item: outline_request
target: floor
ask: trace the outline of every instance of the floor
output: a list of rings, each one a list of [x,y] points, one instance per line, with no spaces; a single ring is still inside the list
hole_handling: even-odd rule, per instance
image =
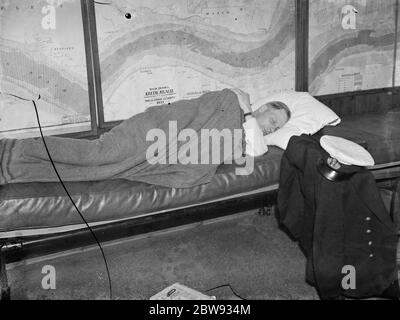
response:
[[[103,245],[111,274],[113,299],[147,299],[171,284],[178,282],[203,292],[220,285],[230,284],[237,294],[246,299],[318,299],[314,289],[305,283],[304,278],[305,260],[299,248],[278,228],[274,216],[259,216],[255,210],[227,218],[210,221],[206,223],[183,227],[131,239],[123,242]],[[8,265],[12,299],[108,299],[109,295],[108,283],[103,260],[98,248],[94,247],[89,249],[83,247],[81,251],[67,253],[63,256],[51,256],[44,260],[35,259],[21,263]],[[42,281],[47,275],[43,267],[54,266],[56,290],[46,290],[42,288]],[[220,299],[237,299],[229,288],[225,287],[208,292]]]
[[[171,284],[177,282],[203,292],[220,285],[230,284],[237,294],[246,299],[318,299],[316,291],[304,282],[305,259],[295,243],[290,240],[287,235],[278,229],[274,216],[259,216],[256,211],[248,211],[231,217],[174,229],[134,238],[120,242],[105,244],[104,248],[111,274],[113,299],[147,299]],[[66,253],[58,256],[50,256],[45,259],[36,259],[8,265],[8,270],[12,299],[109,299],[109,290],[105,267],[99,249],[95,247]],[[55,289],[45,290],[42,286],[42,280],[49,277],[43,268],[47,266],[55,267]],[[207,292],[221,300],[237,299],[229,288],[225,287]]]

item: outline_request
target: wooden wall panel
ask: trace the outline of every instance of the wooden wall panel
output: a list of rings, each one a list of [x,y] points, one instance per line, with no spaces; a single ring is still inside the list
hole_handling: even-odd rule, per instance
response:
[[[338,114],[342,116],[346,115],[366,113],[376,113],[385,112],[392,109],[400,109],[400,90],[397,88],[389,88],[385,89],[380,89],[374,90],[332,95],[320,96],[314,97],[328,106]]]

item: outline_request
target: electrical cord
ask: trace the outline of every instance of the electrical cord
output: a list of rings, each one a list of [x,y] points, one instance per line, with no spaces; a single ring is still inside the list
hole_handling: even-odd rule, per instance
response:
[[[248,300],[242,297],[238,294],[235,291],[230,284],[223,284],[225,285],[221,285],[207,290],[205,292],[213,291],[214,290],[225,287],[229,287],[233,294],[237,297],[242,300]]]
[[[109,287],[109,296],[112,300],[112,283],[109,269],[106,257],[103,249],[100,242],[97,237],[95,233],[90,226],[86,220],[73,200],[64,183],[60,176],[52,158],[45,140],[44,137],[37,108],[36,102],[33,100],[26,99],[13,94],[0,92],[0,94],[4,94],[26,101],[30,101],[33,103],[41,137],[48,156],[54,170],[58,178],[58,179],[71,202],[84,223],[92,235],[98,246],[101,252],[102,257],[104,262],[107,274]],[[39,95],[37,100],[40,100],[41,96]]]
[[[105,264],[109,285],[109,295],[112,300],[112,285],[111,278],[107,261],[104,251],[95,233],[90,226],[86,220],[73,200],[64,183],[60,176],[52,158],[48,149],[48,147],[44,138],[37,108],[36,103],[33,99],[32,101],[34,106],[38,124],[42,140],[49,158],[53,168],[64,190],[68,196],[71,202],[91,233],[97,244],[100,250]],[[39,94],[39,96],[37,100],[41,99]]]

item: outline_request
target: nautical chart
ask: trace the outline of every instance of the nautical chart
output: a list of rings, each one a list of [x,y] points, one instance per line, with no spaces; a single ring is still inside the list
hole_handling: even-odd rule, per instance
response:
[[[39,135],[38,126],[32,102],[19,99],[18,97],[30,100],[41,97],[37,104],[41,123],[47,134],[64,133],[91,129],[87,77],[86,60],[80,0],[0,0],[0,137],[23,137]]]
[[[364,90],[387,87],[391,87],[393,83],[395,18],[395,0],[310,0],[310,31],[309,40],[310,64],[309,77],[311,94],[315,95],[330,94],[349,91]]]
[[[207,91],[218,90],[231,87],[238,87],[248,92],[253,101],[261,97],[284,90],[294,90],[295,76],[295,2],[290,0],[114,0],[95,4],[100,61],[105,121],[121,120],[143,111],[152,105],[163,104],[177,100],[195,98]]]

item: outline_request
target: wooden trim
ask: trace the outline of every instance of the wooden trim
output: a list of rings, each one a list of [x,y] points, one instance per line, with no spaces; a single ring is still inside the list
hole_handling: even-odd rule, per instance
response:
[[[104,120],[103,97],[102,88],[101,73],[99,53],[98,47],[97,26],[96,22],[95,5],[94,0],[86,0],[88,8],[88,16],[90,31],[91,45],[93,61],[94,78],[96,90],[97,113],[98,119],[99,128],[104,128]]]
[[[399,88],[383,88],[379,89],[342,93],[320,96],[315,96],[315,98],[331,108],[335,112],[340,116],[353,115],[368,113],[383,113],[393,109],[397,109],[400,107],[400,103],[395,104],[399,99]]]
[[[309,25],[309,0],[296,0],[296,26],[295,37],[296,35],[295,44],[295,54],[296,58],[295,69],[295,91],[308,91],[308,47]]]
[[[315,98],[328,99],[332,99],[348,97],[353,96],[359,96],[373,94],[385,93],[384,94],[396,93],[400,92],[400,86],[396,86],[398,87],[391,87],[372,89],[355,91],[351,91],[324,95],[314,96]]]
[[[112,128],[123,122],[123,120],[112,121],[106,122],[104,120],[104,115],[103,117],[103,121],[104,122],[100,123],[100,129],[102,129],[107,130]]]
[[[95,97],[95,88],[92,74],[93,74],[92,58],[91,49],[91,44],[88,30],[88,26],[87,19],[88,15],[86,5],[86,0],[81,0],[81,11],[83,26],[86,59],[87,79],[88,85],[89,101],[91,121],[91,125],[92,129],[89,131],[73,133],[62,135],[63,136],[93,135],[97,135],[97,117]]]

